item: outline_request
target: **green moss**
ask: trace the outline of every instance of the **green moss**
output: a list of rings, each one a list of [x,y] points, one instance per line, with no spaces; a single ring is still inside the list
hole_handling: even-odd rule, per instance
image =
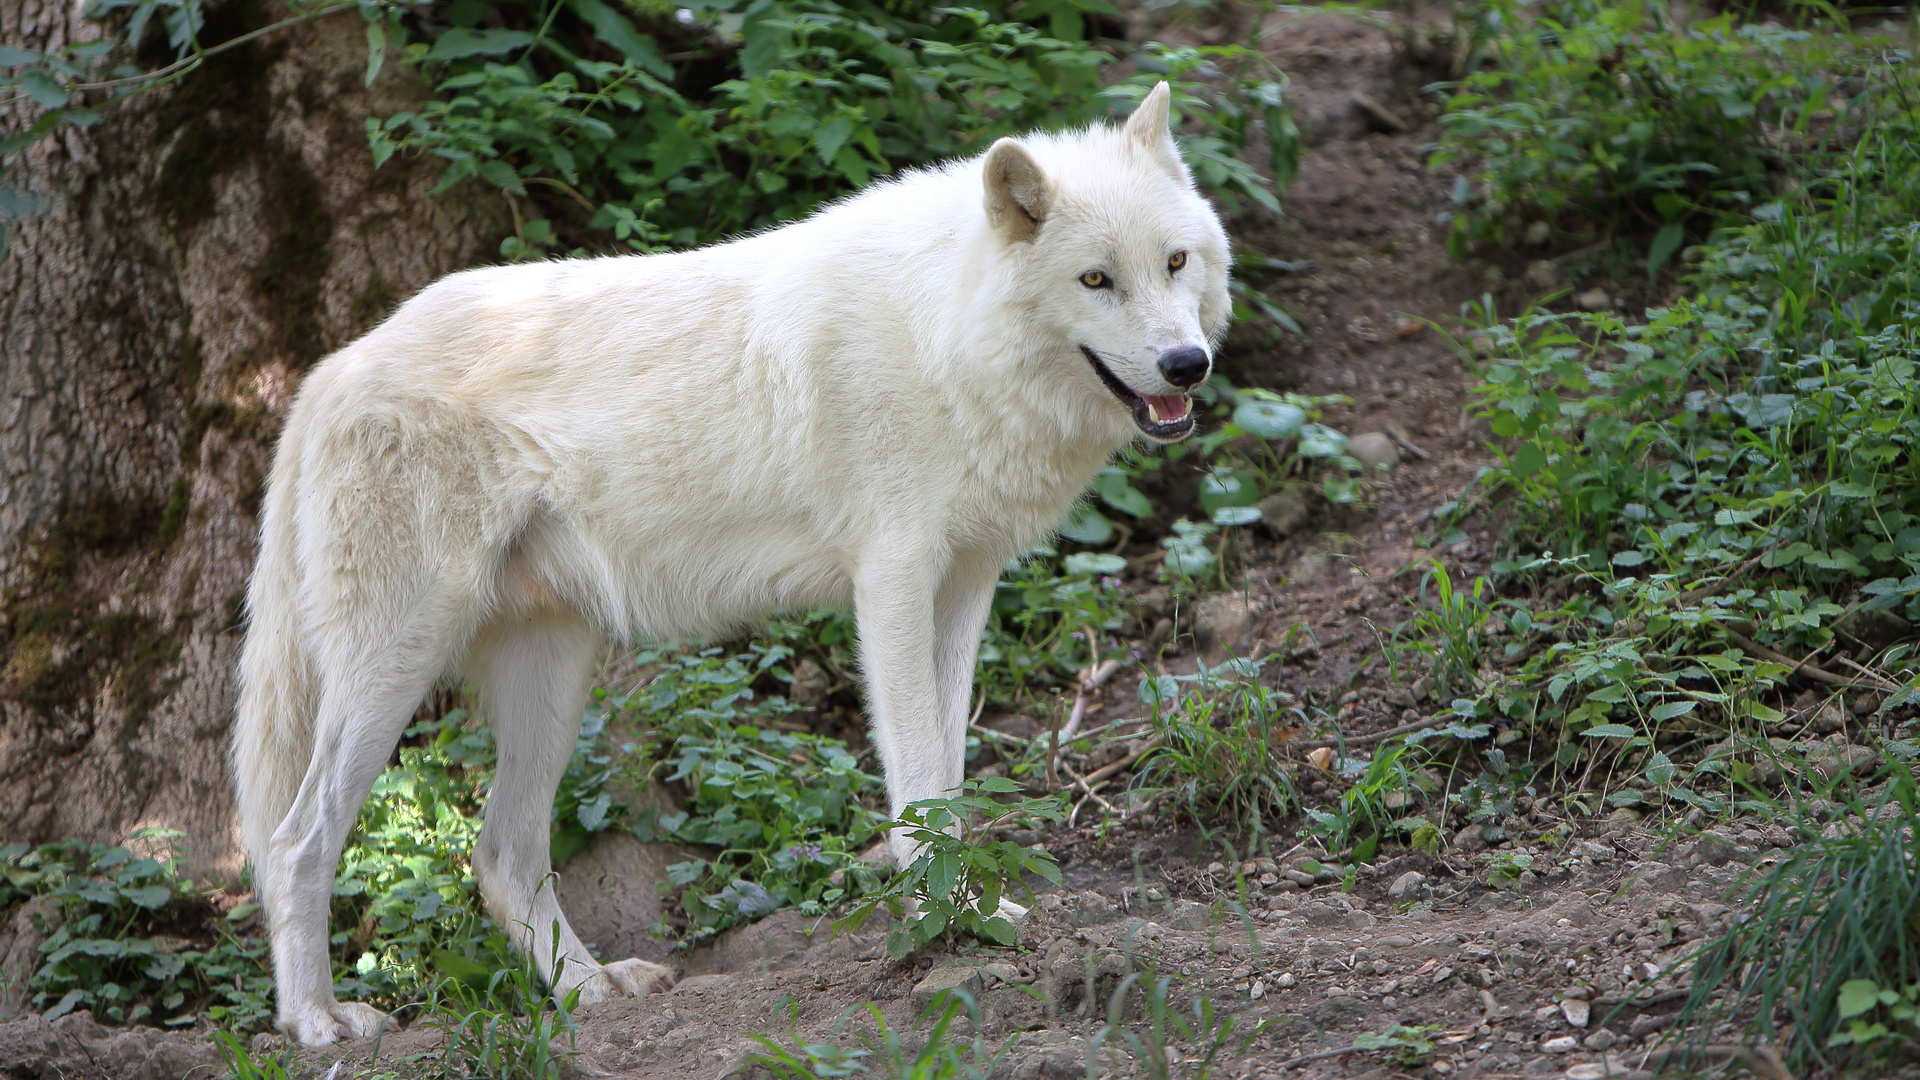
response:
[[[33,578],[6,602],[7,630],[0,638],[0,696],[45,716],[69,709],[101,686],[111,686],[120,709],[120,737],[123,742],[137,733],[172,683],[166,674],[178,661],[182,644],[156,620],[129,612],[99,614],[101,598],[87,594],[74,579],[83,556],[117,557],[146,547],[164,525],[168,508],[157,500],[99,498],[67,514],[32,547]]]
[[[271,327],[269,349],[304,370],[327,351],[319,315],[322,282],[330,267],[333,220],[324,205],[324,194],[318,180],[298,156],[277,144],[272,150],[266,173],[262,207],[270,232],[269,250],[252,278],[252,290]]]
[[[355,298],[352,314],[356,331],[363,332],[384,321],[396,307],[399,299],[376,267],[367,284]]]
[[[271,113],[268,71],[281,46],[258,41],[207,57],[201,69],[174,85],[157,118],[163,130],[178,130],[149,195],[166,216],[177,237],[210,219],[216,210],[215,179],[249,159],[235,150],[264,145]],[[227,40],[267,24],[257,3],[245,0],[209,9],[201,37],[203,41]]]
[[[154,537],[155,551],[165,551],[179,535],[185,524],[191,496],[191,485],[187,476],[181,475],[172,486]]]

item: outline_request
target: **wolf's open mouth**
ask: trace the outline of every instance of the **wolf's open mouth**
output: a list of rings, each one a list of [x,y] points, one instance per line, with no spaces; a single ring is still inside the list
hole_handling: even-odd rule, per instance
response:
[[[1091,348],[1081,345],[1081,350],[1102,382],[1116,397],[1130,408],[1137,427],[1150,438],[1166,442],[1178,441],[1192,433],[1194,426],[1190,398],[1185,395],[1147,396],[1136,393],[1108,367]]]

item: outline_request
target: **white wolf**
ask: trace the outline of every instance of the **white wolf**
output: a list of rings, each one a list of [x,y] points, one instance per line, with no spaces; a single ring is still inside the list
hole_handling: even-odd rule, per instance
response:
[[[1187,390],[1203,380],[1229,317],[1227,236],[1179,158],[1161,84],[1122,128],[999,140],[983,155],[881,184],[787,227],[688,253],[495,267],[458,273],[424,290],[379,327],[316,366],[293,402],[267,487],[233,749],[242,827],[270,928],[282,1030],[308,1045],[374,1034],[383,1015],[368,1005],[336,1001],[326,949],[330,886],[348,829],[420,700],[445,672],[471,677],[498,739],[497,776],[470,862],[490,911],[550,983],[592,1001],[669,985],[668,970],[636,958],[600,965],[565,923],[549,878],[550,803],[570,753],[602,635],[676,637],[722,632],[777,610],[853,603],[870,716],[894,811],[958,785],[977,646],[1001,567],[1052,529],[1110,454],[1136,436],[1176,440],[1193,428]]]

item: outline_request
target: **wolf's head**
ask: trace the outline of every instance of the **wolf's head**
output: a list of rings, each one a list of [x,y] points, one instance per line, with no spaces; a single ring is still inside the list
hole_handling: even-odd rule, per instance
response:
[[[1196,190],[1169,129],[1170,88],[1163,82],[1148,95],[1122,128],[1054,138],[1000,139],[983,158],[986,216],[1007,254],[1021,263],[1019,303],[1054,344],[1051,361],[1074,368],[1067,382],[1115,420],[1159,441],[1176,441],[1193,432],[1190,390],[1209,376],[1212,352],[1230,320],[1228,239],[1216,213]]]

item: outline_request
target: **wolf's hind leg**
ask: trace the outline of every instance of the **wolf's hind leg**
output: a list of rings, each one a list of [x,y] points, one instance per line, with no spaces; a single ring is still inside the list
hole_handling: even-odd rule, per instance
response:
[[[491,719],[498,748],[496,776],[472,859],[476,880],[495,921],[506,928],[516,948],[533,959],[541,977],[559,998],[580,986],[582,1003],[664,989],[673,984],[669,968],[634,958],[601,966],[568,924],[555,895],[557,880],[549,865],[552,799],[577,741],[582,706],[600,644],[598,635],[572,610],[549,606],[530,614],[503,614],[484,630],[474,644],[468,666],[479,687],[481,708]]]
[[[272,835],[257,871],[263,877],[281,1026],[291,1037],[308,1046],[375,1035],[386,1019],[382,1012],[362,1003],[341,1003],[335,997],[327,945],[327,925],[333,881],[344,842],[366,797],[423,696],[442,669],[443,655],[438,642],[405,633],[385,638],[363,653],[363,662],[337,665],[322,678],[313,756],[290,810]]]

